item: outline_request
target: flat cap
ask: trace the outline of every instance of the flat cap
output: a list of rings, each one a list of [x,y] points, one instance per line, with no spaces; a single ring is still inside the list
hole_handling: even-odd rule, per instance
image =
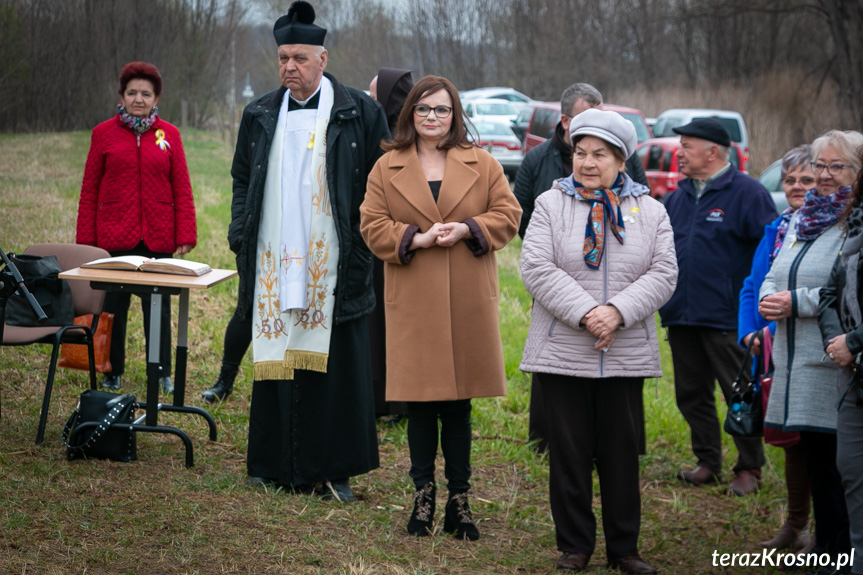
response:
[[[273,30],[274,38],[279,46],[287,44],[301,44],[317,46],[323,46],[327,30],[314,24],[316,14],[312,5],[304,0],[297,0],[291,4],[287,14],[281,17],[275,22]]]
[[[634,125],[618,113],[591,108],[575,116],[570,123],[570,137],[572,141],[577,136],[590,135],[601,139],[621,149],[625,157],[629,158],[635,150],[637,145],[637,137]]]
[[[673,132],[679,134],[702,139],[727,147],[731,145],[731,138],[729,133],[725,126],[717,120],[712,118],[693,119],[690,123],[683,126],[672,128]]]

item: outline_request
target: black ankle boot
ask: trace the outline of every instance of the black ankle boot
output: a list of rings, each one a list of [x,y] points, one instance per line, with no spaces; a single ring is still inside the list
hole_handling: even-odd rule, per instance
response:
[[[474,541],[479,538],[479,532],[472,518],[471,512],[468,501],[468,492],[456,493],[451,492],[445,510],[445,519],[443,529],[444,532],[453,533],[456,538]]]
[[[432,534],[432,525],[435,511],[436,497],[436,489],[435,484],[433,481],[426,484],[415,493],[415,504],[406,530],[412,535],[419,536],[427,536]]]
[[[215,384],[209,389],[202,393],[202,397],[207,403],[212,404],[223,401],[232,393],[234,381],[237,374],[237,370],[233,370],[233,374],[223,371]]]

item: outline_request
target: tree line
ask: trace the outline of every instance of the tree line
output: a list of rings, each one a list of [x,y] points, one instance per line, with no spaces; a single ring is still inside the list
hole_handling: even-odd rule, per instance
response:
[[[416,77],[430,73],[449,77],[460,90],[489,85],[512,86],[539,100],[556,100],[565,86],[574,81],[590,81],[608,95],[625,90],[651,91],[672,86],[721,90],[726,85],[750,85],[778,71],[796,74],[808,88],[806,99],[830,88],[846,128],[861,129],[863,118],[863,0],[533,0],[315,0],[319,24],[328,28],[329,71],[347,84],[365,88],[380,66],[412,68]],[[129,60],[150,60],[162,70],[165,86],[160,108],[167,119],[200,127],[224,126],[233,100],[241,104],[247,74],[257,95],[279,86],[271,26],[275,17],[286,12],[290,0],[150,0],[0,0],[0,132],[88,129],[112,114],[117,102],[117,76],[122,65]]]

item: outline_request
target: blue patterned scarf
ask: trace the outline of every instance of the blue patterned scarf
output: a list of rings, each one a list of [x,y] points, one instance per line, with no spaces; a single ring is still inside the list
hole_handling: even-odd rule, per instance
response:
[[[817,238],[837,222],[845,208],[846,202],[851,192],[851,186],[846,186],[827,196],[820,196],[815,189],[808,191],[805,197],[804,204],[799,210],[797,215],[795,229],[797,240],[802,241],[811,241]]]
[[[625,229],[619,203],[619,197],[623,184],[623,175],[619,174],[611,189],[591,191],[585,188],[573,178],[576,193],[582,198],[592,204],[586,225],[583,250],[586,265],[592,269],[599,269],[604,250],[605,238],[605,223],[608,222],[613,234],[622,245],[625,241]]]
[[[142,134],[148,131],[158,118],[158,107],[154,107],[148,118],[141,118],[130,115],[121,103],[118,107],[118,113],[122,122],[131,130],[139,134]]]

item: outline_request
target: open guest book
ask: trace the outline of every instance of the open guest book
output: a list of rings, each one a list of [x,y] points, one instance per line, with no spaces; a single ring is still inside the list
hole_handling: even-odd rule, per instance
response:
[[[200,276],[211,271],[210,265],[183,259],[167,258],[149,258],[142,256],[120,256],[95,260],[81,265],[82,268],[153,272],[171,274],[191,276]]]

